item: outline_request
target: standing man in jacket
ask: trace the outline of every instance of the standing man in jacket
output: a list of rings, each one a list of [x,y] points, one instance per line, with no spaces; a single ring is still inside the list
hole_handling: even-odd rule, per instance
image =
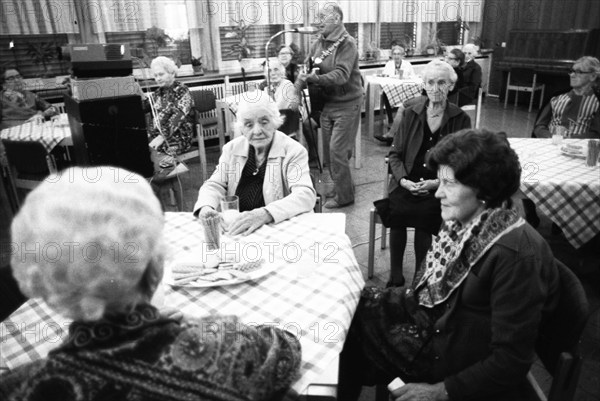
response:
[[[326,195],[331,198],[323,205],[330,209],[343,207],[354,203],[354,186],[351,174],[349,161],[352,154],[352,147],[360,121],[361,108],[363,103],[363,86],[358,64],[358,50],[354,38],[349,35],[343,24],[343,13],[339,6],[331,5],[321,10],[317,15],[318,26],[320,35],[311,48],[306,62],[313,67],[309,74],[299,74],[298,80],[315,86],[323,103],[323,109],[319,119],[324,137],[324,144],[329,146],[330,170],[334,185],[334,190]]]

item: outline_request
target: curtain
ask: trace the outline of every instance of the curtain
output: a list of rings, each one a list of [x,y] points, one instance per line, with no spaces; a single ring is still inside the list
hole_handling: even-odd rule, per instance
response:
[[[43,34],[68,33],[79,33],[79,26],[74,22],[76,19],[76,13],[74,0],[2,0],[0,3],[0,35],[20,35]]]
[[[244,20],[247,24],[256,25],[260,25],[275,24],[279,25],[288,24],[302,24],[304,21],[304,13],[305,3],[297,0],[267,0],[263,1],[249,0],[224,0],[218,1],[200,2],[203,4],[197,6],[198,10],[201,14],[201,20],[204,21],[211,17],[215,18],[218,22],[219,26],[231,26],[236,25],[234,21]]]
[[[151,27],[161,25],[161,16],[160,9],[163,5],[163,2],[158,2],[143,0],[113,0],[107,1],[87,0],[79,1],[84,13],[84,18],[88,17],[93,25],[93,30],[95,33],[104,32],[118,32],[141,31]],[[169,1],[164,2],[168,5]]]
[[[483,9],[483,0],[379,0],[379,22],[431,22],[456,21],[459,14],[464,21],[477,22],[481,21],[481,16]]]

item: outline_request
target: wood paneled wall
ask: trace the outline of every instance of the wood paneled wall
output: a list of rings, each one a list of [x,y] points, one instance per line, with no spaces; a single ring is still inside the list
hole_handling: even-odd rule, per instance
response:
[[[484,8],[482,36],[485,41],[487,47],[494,49],[494,62],[502,60],[504,51],[500,44],[508,41],[509,31],[515,29],[539,29],[554,30],[583,29],[600,28],[600,1],[596,0],[485,0]],[[490,94],[499,94],[502,83],[502,73],[493,67],[490,79]]]

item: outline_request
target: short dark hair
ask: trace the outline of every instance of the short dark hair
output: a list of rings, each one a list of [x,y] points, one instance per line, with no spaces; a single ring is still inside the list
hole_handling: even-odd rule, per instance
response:
[[[461,66],[464,64],[465,60],[465,54],[459,49],[455,48],[451,50],[450,53],[454,54],[459,62],[460,67]]]
[[[506,200],[508,206],[512,205],[510,198],[518,190],[520,185],[521,169],[517,153],[511,148],[505,132],[493,132],[483,129],[464,129],[444,137],[439,142],[429,153],[427,161],[429,168],[437,171],[440,165],[446,165],[452,168],[456,178],[459,182],[472,188],[476,191],[478,199],[484,200],[488,208],[500,207]]]

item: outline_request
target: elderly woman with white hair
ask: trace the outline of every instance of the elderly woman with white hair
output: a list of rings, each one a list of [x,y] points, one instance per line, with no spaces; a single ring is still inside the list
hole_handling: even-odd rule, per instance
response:
[[[389,186],[389,198],[374,203],[384,225],[391,227],[390,242],[390,254],[391,272],[388,286],[401,286],[405,284],[403,273],[403,258],[407,240],[407,227],[415,227],[414,242],[417,269],[420,266],[431,243],[431,236],[437,233],[441,223],[439,200],[433,195],[439,184],[435,171],[430,170],[424,162],[429,151],[443,137],[464,128],[470,128],[470,119],[459,107],[447,101],[448,92],[452,89],[458,77],[449,64],[440,60],[434,60],[427,64],[423,72],[426,95],[409,101],[409,106],[403,111],[401,125],[394,138],[389,157],[390,168],[392,173]]]
[[[198,199],[194,207],[194,214],[203,216],[214,215],[219,207],[221,199],[228,195],[237,195],[239,199],[240,217],[227,228],[231,235],[242,234],[247,235],[264,225],[270,223],[278,223],[302,213],[311,211],[315,205],[316,193],[309,174],[308,155],[305,147],[276,129],[283,123],[277,105],[265,92],[257,91],[242,95],[237,114],[236,130],[242,134],[224,146],[218,165],[214,173],[200,188]]]
[[[292,334],[269,326],[245,327],[232,316],[209,316],[197,319],[159,312],[150,301],[162,278],[165,247],[162,234],[165,220],[159,203],[144,177],[113,167],[101,167],[90,173],[80,167],[64,170],[61,176],[49,178],[31,192],[12,224],[12,241],[25,251],[12,254],[11,267],[22,291],[26,296],[42,298],[53,310],[72,320],[67,339],[45,358],[17,368],[0,376],[0,399],[39,400],[49,397],[64,400],[117,399],[123,400],[150,399],[272,400],[285,393],[297,374],[300,361],[300,344]],[[42,253],[28,252],[27,249],[48,250]]]
[[[149,134],[155,145],[156,149],[164,153],[175,155],[183,153],[189,149],[192,143],[194,122],[192,113],[193,101],[189,89],[183,84],[175,79],[178,69],[173,60],[163,56],[159,56],[152,60],[151,69],[158,87],[153,94],[153,102],[155,106],[154,121]]]
[[[286,67],[278,60],[269,61],[268,71],[265,64],[265,76],[269,75],[271,87],[265,87],[265,91],[269,92],[277,104],[278,109],[282,110],[283,109],[298,110],[300,101],[299,90],[292,82],[286,79]]]

